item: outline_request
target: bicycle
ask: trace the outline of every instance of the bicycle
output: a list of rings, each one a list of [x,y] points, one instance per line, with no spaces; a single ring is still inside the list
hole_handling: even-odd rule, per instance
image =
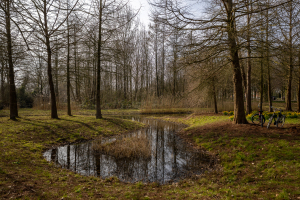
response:
[[[262,128],[263,126],[263,125],[265,122],[265,118],[263,114],[263,111],[261,110],[259,110],[258,113],[253,114],[255,115],[252,115],[251,119],[252,123],[261,125]],[[260,107],[260,104],[257,106]]]
[[[268,129],[272,123],[272,122],[274,118],[274,125],[276,125],[276,127],[281,127],[279,128],[283,127],[283,124],[284,126],[286,116],[281,113],[282,111],[283,110],[279,109],[274,108],[274,111],[272,115],[269,119],[269,121],[267,127]],[[275,118],[275,114],[276,110],[279,110],[279,112],[276,120]]]

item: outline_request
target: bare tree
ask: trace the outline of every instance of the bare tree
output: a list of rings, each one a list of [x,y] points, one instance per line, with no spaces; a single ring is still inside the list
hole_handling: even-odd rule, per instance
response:
[[[34,33],[35,37],[41,41],[45,45],[47,54],[47,64],[48,82],[50,90],[51,98],[51,118],[58,119],[56,100],[54,82],[53,84],[52,65],[52,59],[53,43],[52,39],[56,37],[57,35],[61,34],[60,29],[68,18],[71,12],[73,11],[79,0],[76,0],[71,8],[67,9],[63,7],[63,0],[56,1],[54,0],[49,1],[43,0],[36,0],[38,1],[33,1],[28,4],[23,2],[19,2],[19,4],[26,13],[26,17],[23,12],[22,14],[23,18],[26,22],[28,26]],[[66,15],[61,14],[66,10],[68,11]]]
[[[7,51],[8,58],[9,74],[9,85],[10,97],[9,101],[10,109],[10,119],[15,120],[18,116],[17,97],[16,93],[15,80],[14,70],[13,59],[13,48],[12,44],[11,27],[11,11],[12,1],[10,0],[4,0],[6,1],[1,1],[1,9],[4,11],[5,15],[5,25],[6,31]]]

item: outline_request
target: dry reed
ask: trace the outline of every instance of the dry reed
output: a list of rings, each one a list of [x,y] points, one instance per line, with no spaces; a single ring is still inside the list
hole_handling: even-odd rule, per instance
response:
[[[145,159],[151,158],[151,149],[149,141],[146,137],[147,136],[143,136],[137,137],[139,136],[135,136],[131,137],[125,138],[108,143],[101,143],[101,141],[95,141],[93,144],[93,149],[112,156],[116,158],[129,158],[138,157],[147,158]]]

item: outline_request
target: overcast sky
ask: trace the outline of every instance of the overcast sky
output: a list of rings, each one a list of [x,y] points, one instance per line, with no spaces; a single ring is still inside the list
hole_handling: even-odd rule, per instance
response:
[[[151,7],[148,3],[147,0],[129,0],[130,2],[130,3],[135,10],[138,10],[141,6],[141,9],[139,13],[140,21],[145,24],[146,28],[150,22],[150,18],[149,16],[151,11]],[[205,9],[206,5],[205,1],[187,0],[184,1],[180,3],[182,3],[189,6],[189,12],[193,14],[195,15],[193,16],[198,16],[204,14]]]
[[[148,0],[130,0],[130,2],[132,6],[135,10],[139,9],[141,6],[141,9],[139,13],[140,21],[144,23],[146,27],[147,26],[150,22],[149,16],[150,12],[150,6],[147,1]]]

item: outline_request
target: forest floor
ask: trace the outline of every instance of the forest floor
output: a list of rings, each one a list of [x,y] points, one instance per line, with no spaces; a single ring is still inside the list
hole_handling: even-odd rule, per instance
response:
[[[47,148],[58,145],[79,141],[93,139],[100,136],[106,136],[123,133],[143,127],[142,124],[126,120],[112,118],[107,115],[101,120],[96,120],[94,116],[76,115],[72,117],[61,115],[59,120],[52,120],[41,111],[25,110],[31,113],[26,115],[21,111],[21,118],[13,122],[6,117],[0,117],[0,199],[146,199],[300,199],[300,119],[289,119],[282,129],[273,127],[269,129],[250,124],[246,125],[233,125],[227,116],[209,114],[191,115],[183,117],[166,115],[160,119],[187,124],[189,127],[178,133],[196,148],[205,149],[218,158],[218,162],[214,170],[206,173],[197,178],[184,180],[177,183],[162,185],[156,183],[144,184],[140,182],[134,184],[121,182],[116,178],[102,179],[90,176],[83,176],[71,171],[57,167],[52,163],[47,162],[42,155]]]

